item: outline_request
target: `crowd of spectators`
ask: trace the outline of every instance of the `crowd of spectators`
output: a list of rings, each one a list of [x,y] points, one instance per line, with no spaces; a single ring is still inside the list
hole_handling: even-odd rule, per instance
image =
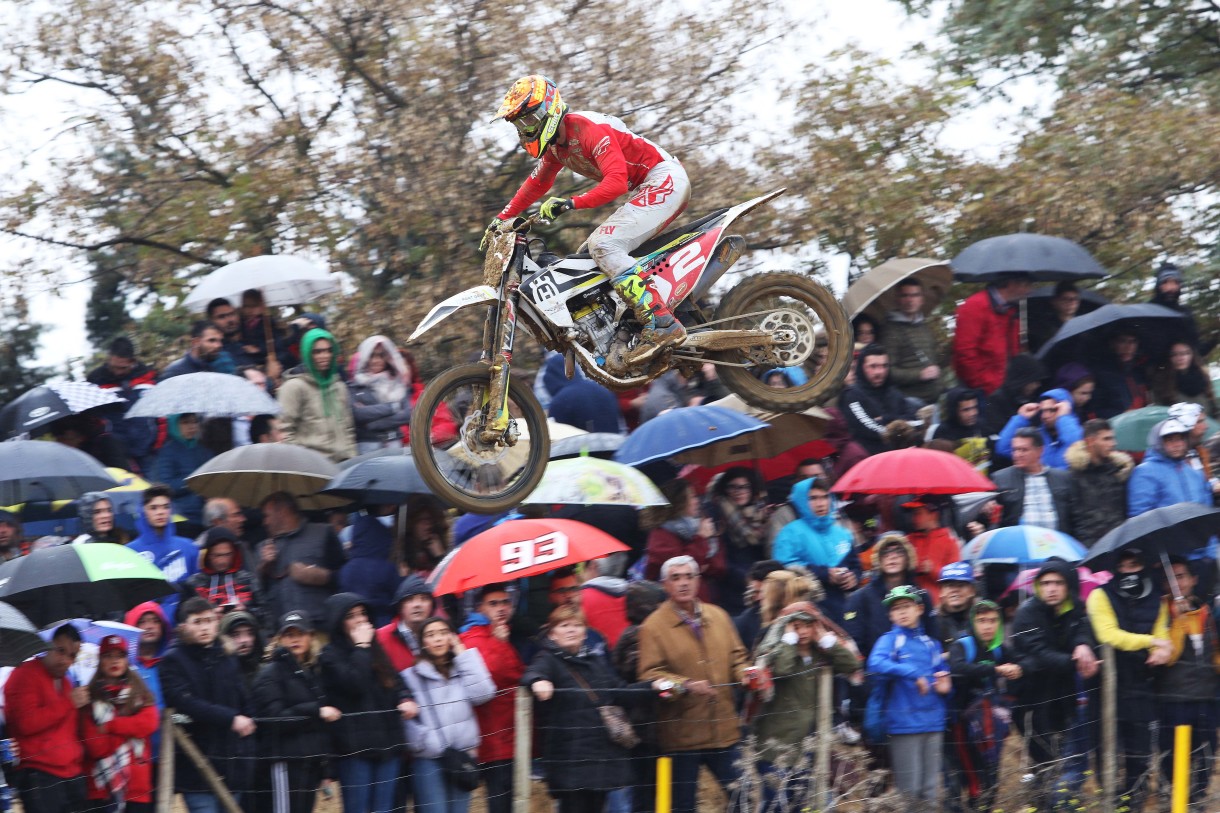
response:
[[[133,533],[118,527],[113,497],[101,492],[81,496],[79,543],[123,543],[146,556],[181,590],[172,598],[135,607],[122,619],[142,630],[136,657],[112,640],[99,645],[96,678],[76,686],[71,668],[82,643],[72,624],[55,628],[48,652],[15,668],[5,684],[5,726],[20,759],[10,773],[27,811],[150,810],[156,792],[178,791],[192,813],[220,810],[210,778],[179,748],[173,789],[156,787],[156,732],[165,707],[182,715],[183,728],[245,810],[312,811],[318,790],[340,794],[346,811],[463,811],[480,783],[492,813],[512,808],[515,689],[525,686],[536,702],[534,771],[564,811],[652,811],[656,791],[655,756],[672,757],[673,811],[694,811],[701,768],[729,792],[741,783],[746,752],[770,810],[800,809],[789,786],[809,780],[799,756],[827,705],[840,741],[862,747],[915,809],[992,810],[1001,781],[999,765],[1009,725],[1022,734],[1039,809],[1068,805],[1081,788],[1097,746],[1098,646],[1116,649],[1122,787],[1110,789],[1135,811],[1157,783],[1152,761],[1175,724],[1190,723],[1196,739],[1192,800],[1205,794],[1216,743],[1219,650],[1212,603],[1215,551],[1165,561],[1152,550],[1128,550],[1087,600],[1072,562],[1042,561],[1027,588],[1013,587],[1019,568],[963,562],[963,544],[992,529],[1026,525],[1063,531],[1089,547],[1128,517],[1186,501],[1210,506],[1220,487],[1206,426],[1216,407],[1197,327],[1179,299],[1181,277],[1171,265],[1158,271],[1156,301],[1184,312],[1178,332],[1138,333],[1119,327],[1053,371],[1029,354],[1074,315],[1081,294],[1069,283],[1058,285],[1042,321],[1022,325],[1019,314],[1031,282],[1018,276],[989,285],[959,306],[951,343],[942,342],[923,310],[924,287],[914,278],[898,284],[897,308],[883,320],[857,319],[855,363],[841,389],[827,405],[826,456],[802,461],[787,477],[766,482],[751,465],[729,467],[707,482],[674,469],[655,475],[669,506],[598,515],[632,550],[539,577],[490,585],[460,597],[434,597],[426,577],[447,551],[487,525],[485,517],[456,517],[431,497],[315,516],[290,495],[276,492],[254,507],[192,494],[185,477],[216,452],[244,442],[302,444],[336,460],[407,443],[411,408],[423,387],[413,358],[384,336],[367,337],[347,359],[322,318],[308,313],[280,331],[254,291],[237,306],[217,299],[190,332],[190,350],[158,375],[120,338],[89,379],[134,401],[155,380],[201,370],[244,376],[277,395],[283,412],[217,424],[186,413],[161,420],[112,418],[51,428],[53,436],[152,479]],[[567,378],[555,355],[545,359],[534,384],[541,403],[579,429],[624,433],[668,410],[708,403],[726,394],[711,364],[692,375],[673,370],[646,390],[611,395],[592,382]],[[917,444],[956,454],[992,477],[996,494],[970,505],[927,493],[838,499],[832,485],[867,456]],[[1119,452],[1111,418],[1156,402],[1169,407],[1140,453]],[[14,513],[0,513],[0,553],[5,560],[39,546]],[[799,382],[802,372],[778,369],[765,377],[776,388]],[[615,734],[611,706],[635,724],[635,738]],[[833,693],[820,691],[819,666],[836,674]]]

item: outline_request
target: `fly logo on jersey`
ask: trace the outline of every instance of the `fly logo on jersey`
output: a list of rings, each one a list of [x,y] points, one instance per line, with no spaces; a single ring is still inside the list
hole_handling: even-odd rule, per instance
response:
[[[613,225],[602,225],[598,230],[600,234],[608,235],[612,235],[616,227]]]
[[[663,182],[658,186],[642,186],[630,200],[631,205],[642,207],[654,206],[662,204],[674,190],[674,183],[671,175],[667,175]]]

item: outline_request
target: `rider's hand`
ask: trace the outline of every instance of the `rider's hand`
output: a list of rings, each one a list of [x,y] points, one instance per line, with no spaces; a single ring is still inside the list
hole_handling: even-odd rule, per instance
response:
[[[479,245],[479,251],[485,251],[492,240],[493,233],[499,232],[507,225],[509,221],[498,218],[493,219],[486,229]]]
[[[551,197],[540,206],[539,213],[542,218],[550,221],[554,221],[565,212],[574,208],[574,205],[571,199],[556,197]]]

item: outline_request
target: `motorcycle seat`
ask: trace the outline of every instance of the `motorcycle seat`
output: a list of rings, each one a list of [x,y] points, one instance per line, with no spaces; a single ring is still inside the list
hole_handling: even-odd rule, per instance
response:
[[[631,252],[636,256],[640,257],[653,253],[683,235],[700,230],[708,223],[722,216],[729,209],[723,208],[714,211],[702,218],[670,230],[650,239]],[[591,255],[588,249],[568,255],[568,259],[591,259]]]

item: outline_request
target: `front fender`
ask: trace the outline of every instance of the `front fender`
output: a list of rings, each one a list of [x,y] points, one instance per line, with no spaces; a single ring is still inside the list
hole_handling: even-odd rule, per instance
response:
[[[409,342],[414,340],[448,317],[462,309],[492,301],[496,301],[499,297],[497,291],[488,285],[480,285],[452,296],[435,305],[417,327],[407,340]]]

